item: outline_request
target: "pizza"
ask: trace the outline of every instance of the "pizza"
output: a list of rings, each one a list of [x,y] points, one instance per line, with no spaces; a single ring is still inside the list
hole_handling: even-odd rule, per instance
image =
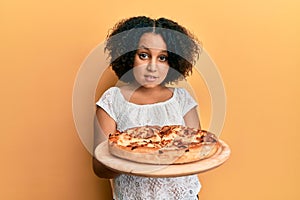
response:
[[[118,131],[109,135],[108,142],[108,149],[111,154],[120,158],[141,163],[154,164],[183,164],[198,161],[209,157],[216,153],[220,145],[218,139],[214,134],[207,131],[188,127],[180,125],[160,126],[146,126],[130,128],[124,131]]]

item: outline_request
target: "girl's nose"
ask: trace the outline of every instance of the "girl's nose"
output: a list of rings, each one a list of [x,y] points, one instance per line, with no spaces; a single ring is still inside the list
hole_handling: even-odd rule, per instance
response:
[[[157,64],[155,59],[151,59],[147,66],[147,70],[151,72],[155,72],[157,69]]]

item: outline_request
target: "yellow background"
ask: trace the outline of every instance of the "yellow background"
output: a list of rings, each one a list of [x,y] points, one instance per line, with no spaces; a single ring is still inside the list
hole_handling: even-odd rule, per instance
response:
[[[77,73],[83,60],[95,46],[104,40],[108,30],[121,18],[139,15],[158,17],[162,16],[170,18],[184,25],[197,35],[210,55],[218,66],[225,85],[227,97],[227,115],[221,138],[229,144],[232,150],[231,158],[221,167],[200,175],[203,188],[200,193],[201,200],[265,200],[300,199],[299,183],[300,177],[299,119],[300,109],[299,97],[300,93],[300,36],[300,3],[296,0],[259,0],[243,1],[239,0],[199,1],[162,1],[158,0],[148,1],[95,1],[90,0],[82,1],[60,0],[45,1],[29,0],[25,1],[9,0],[1,0],[0,5],[0,40],[1,76],[0,80],[1,94],[0,183],[0,199],[16,200],[21,199],[64,199],[80,200],[87,199],[109,199],[110,193],[108,182],[94,176],[91,166],[91,157],[82,144],[77,134],[72,115],[72,92]],[[197,90],[197,85],[192,86]]]

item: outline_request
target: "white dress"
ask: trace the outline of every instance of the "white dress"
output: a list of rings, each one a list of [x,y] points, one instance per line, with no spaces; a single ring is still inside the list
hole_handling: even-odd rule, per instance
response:
[[[122,131],[132,127],[148,125],[157,125],[161,126],[168,125],[185,125],[183,117],[186,113],[197,105],[195,101],[185,89],[181,88],[174,88],[173,96],[166,101],[153,104],[140,105],[129,102],[125,99],[118,87],[112,87],[105,92],[96,104],[102,108],[116,121],[118,130]],[[122,174],[113,180],[113,195],[115,200],[196,200],[198,192],[200,191],[201,185],[198,179],[197,175],[186,176],[170,178],[151,178]]]

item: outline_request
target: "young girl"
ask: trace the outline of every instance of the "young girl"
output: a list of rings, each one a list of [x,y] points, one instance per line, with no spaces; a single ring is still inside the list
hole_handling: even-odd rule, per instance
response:
[[[117,130],[122,131],[132,127],[151,125],[156,125],[160,126],[169,125],[183,125],[200,129],[200,123],[196,109],[197,103],[184,88],[175,88],[167,87],[166,84],[175,82],[189,75],[192,71],[192,67],[198,56],[200,49],[195,39],[190,32],[176,22],[165,18],[153,19],[142,16],[127,19],[120,22],[114,27],[112,32],[108,36],[106,48],[111,58],[111,65],[119,79],[125,83],[123,86],[110,88],[105,92],[97,103],[97,109],[96,114],[98,122],[100,126],[100,134],[109,135]],[[115,200],[119,200],[123,199],[128,200],[138,199],[145,200],[151,199],[158,200],[170,200],[174,199],[183,200],[196,200],[201,187],[197,175],[168,178],[153,178],[136,176],[124,174],[117,174],[104,167],[101,163],[94,159],[93,165],[95,173],[100,177],[105,178],[113,178],[112,181],[113,196]],[[99,145],[99,133],[95,134],[95,145]]]

